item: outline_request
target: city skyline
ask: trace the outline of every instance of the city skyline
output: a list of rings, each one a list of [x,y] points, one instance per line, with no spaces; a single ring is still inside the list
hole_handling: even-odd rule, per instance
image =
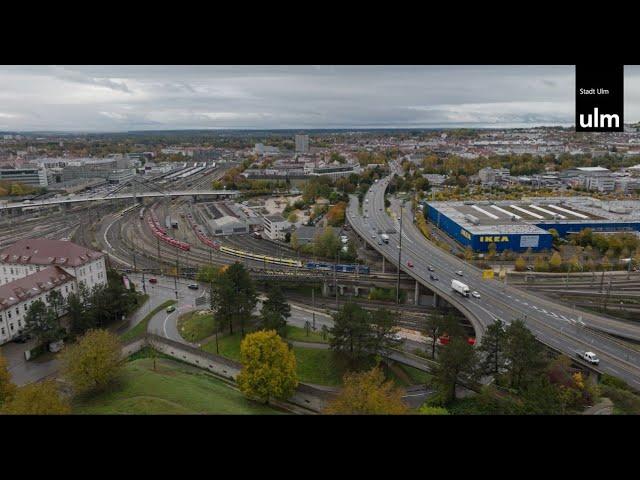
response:
[[[572,126],[574,118],[574,66],[346,66],[5,66],[0,69],[0,131],[111,132],[141,130],[238,129],[443,128],[452,127],[499,128],[545,126]],[[640,70],[635,66],[625,66],[625,119],[627,123],[640,120]]]

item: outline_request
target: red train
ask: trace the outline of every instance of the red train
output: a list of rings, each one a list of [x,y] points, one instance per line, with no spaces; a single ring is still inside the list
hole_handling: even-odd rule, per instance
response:
[[[148,218],[147,222],[153,234],[158,238],[164,242],[172,246],[180,249],[184,251],[190,251],[190,246],[188,243],[177,240],[167,235],[166,231],[160,226],[158,218],[154,210],[150,208],[150,214]]]
[[[200,226],[199,226],[194,222],[192,214],[189,212],[186,216],[189,223],[199,240],[206,245],[216,250],[220,249],[220,243],[216,241],[209,238],[203,231]]]

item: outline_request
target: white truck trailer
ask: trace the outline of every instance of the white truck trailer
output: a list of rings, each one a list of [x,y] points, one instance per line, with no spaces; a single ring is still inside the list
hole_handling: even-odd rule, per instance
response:
[[[470,292],[469,286],[459,281],[454,279],[451,283],[451,288],[455,291],[463,296],[468,297]]]

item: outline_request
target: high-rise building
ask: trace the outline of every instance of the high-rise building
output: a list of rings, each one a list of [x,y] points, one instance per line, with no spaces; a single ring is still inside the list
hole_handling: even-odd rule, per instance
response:
[[[295,151],[298,153],[305,153],[309,152],[309,136],[307,135],[296,135],[295,138]]]

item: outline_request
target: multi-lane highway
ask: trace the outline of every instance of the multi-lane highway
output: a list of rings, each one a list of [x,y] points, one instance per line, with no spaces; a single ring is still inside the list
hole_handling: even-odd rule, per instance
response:
[[[402,244],[400,266],[402,270],[458,308],[471,321],[479,338],[486,326],[499,318],[508,324],[517,319],[523,319],[539,340],[553,348],[574,357],[576,350],[590,350],[596,352],[601,358],[600,370],[622,378],[636,388],[640,388],[640,352],[604,333],[593,329],[621,330],[628,336],[640,336],[640,331],[631,324],[583,312],[576,311],[568,307],[536,296],[494,280],[483,280],[481,271],[429,243],[414,225],[410,208],[404,207],[402,219]],[[361,212],[357,197],[352,195],[346,218],[359,235],[390,262],[397,266],[400,247],[398,204],[392,205],[393,217],[386,212],[384,201],[386,189],[391,177],[386,177],[371,187],[364,200]],[[450,282],[454,279],[460,280],[479,293],[480,298],[463,297],[452,290]],[[378,241],[380,232],[395,231],[390,237],[388,244]],[[430,279],[432,274],[438,277],[438,281]],[[462,276],[457,275],[456,271],[462,271]]]

